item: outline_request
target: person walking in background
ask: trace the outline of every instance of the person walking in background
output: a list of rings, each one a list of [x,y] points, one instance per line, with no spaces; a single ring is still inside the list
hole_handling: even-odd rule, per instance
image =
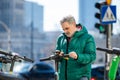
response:
[[[93,35],[88,34],[88,32],[86,28],[82,25],[80,24],[76,24],[75,18],[74,17],[70,15],[71,16],[67,16],[63,18],[60,22],[62,28],[64,32],[58,37],[56,45],[56,50],[59,51],[60,51],[59,56],[61,56],[63,54],[69,54],[69,59],[67,60],[63,58],[60,59],[59,70],[58,75],[59,73],[59,80],[90,80],[91,74],[91,65],[94,60],[95,62],[96,56],[96,47],[94,39],[92,36]],[[57,52],[56,54],[58,54]]]

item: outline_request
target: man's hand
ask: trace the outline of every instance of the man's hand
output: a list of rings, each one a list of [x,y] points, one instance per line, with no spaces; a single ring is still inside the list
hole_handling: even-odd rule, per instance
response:
[[[73,51],[69,53],[69,57],[74,58],[72,59],[77,59],[78,56],[77,56],[76,52]]]

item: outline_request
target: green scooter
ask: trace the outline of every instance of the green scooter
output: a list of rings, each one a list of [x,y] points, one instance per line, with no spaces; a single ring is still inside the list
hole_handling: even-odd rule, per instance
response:
[[[98,48],[97,46],[97,50],[104,51],[110,54],[114,54],[117,55],[113,57],[111,61],[109,70],[108,75],[109,80],[115,80],[118,68],[120,60],[120,49],[116,48],[117,49],[112,49],[102,48]]]

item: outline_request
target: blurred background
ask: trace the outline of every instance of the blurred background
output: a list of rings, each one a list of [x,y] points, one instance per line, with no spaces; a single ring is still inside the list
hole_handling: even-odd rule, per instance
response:
[[[95,7],[95,3],[104,0],[0,0],[0,48],[5,50],[12,51],[13,51],[20,55],[26,56],[30,58],[35,60],[39,60],[41,58],[47,57],[53,54],[53,52],[55,49],[56,40],[59,34],[63,33],[62,32],[59,22],[64,16],[69,15],[73,15],[78,23],[80,23],[84,25],[88,30],[88,32],[94,36],[96,42],[96,46],[102,47],[106,47],[106,35],[104,34],[99,33],[99,30],[95,28],[95,22],[99,21],[94,17],[94,16],[97,11],[97,9]],[[112,5],[116,5],[117,7],[117,19],[116,23],[113,24],[113,28],[112,33],[113,33],[112,38],[112,47],[116,47],[120,48],[120,45],[117,43],[120,43],[120,14],[120,4],[120,0],[112,0],[111,6]],[[97,51],[97,58],[95,62],[96,63],[104,63],[105,59],[103,52],[101,52]]]

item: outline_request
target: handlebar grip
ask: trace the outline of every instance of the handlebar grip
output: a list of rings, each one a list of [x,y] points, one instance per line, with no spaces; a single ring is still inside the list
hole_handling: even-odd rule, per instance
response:
[[[34,60],[30,59],[25,56],[24,55],[24,60],[31,62],[34,62]]]
[[[69,54],[63,54],[63,57],[69,57]]]
[[[49,56],[48,58],[44,58],[40,59],[40,61],[44,61],[51,60]]]

